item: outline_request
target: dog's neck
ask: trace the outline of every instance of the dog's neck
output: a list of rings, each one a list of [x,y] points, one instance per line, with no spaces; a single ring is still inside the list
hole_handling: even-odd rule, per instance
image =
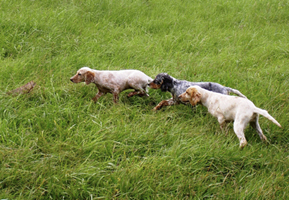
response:
[[[200,94],[201,92],[201,99],[199,103],[199,104],[203,104],[201,105],[208,107],[209,106],[208,103],[209,102],[208,99],[210,95],[208,93],[209,91],[204,90],[206,89],[201,88],[202,89],[199,89]]]
[[[100,75],[101,71],[93,69],[92,71],[95,75],[95,78],[98,78]]]
[[[170,77],[171,79],[170,78],[171,84],[172,87],[169,87],[168,90],[170,92],[174,92],[174,89],[175,81],[178,80],[173,77]]]

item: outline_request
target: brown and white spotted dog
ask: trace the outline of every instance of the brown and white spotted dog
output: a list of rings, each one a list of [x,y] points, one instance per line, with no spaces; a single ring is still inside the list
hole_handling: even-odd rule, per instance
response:
[[[103,95],[107,93],[112,93],[114,102],[117,103],[118,101],[120,92],[127,89],[134,89],[134,91],[129,93],[128,96],[129,97],[136,95],[143,96],[148,96],[147,91],[147,86],[153,79],[142,72],[138,70],[120,70],[116,71],[104,70],[95,70],[88,67],[83,67],[78,70],[76,74],[72,77],[70,79],[73,83],[77,83],[84,82],[87,84],[94,83],[98,89],[98,93],[96,95],[93,99],[95,102]]]
[[[166,73],[161,73],[156,76],[156,78],[150,83],[149,84],[150,88],[155,89],[160,89],[164,92],[168,91],[172,94],[172,98],[170,99],[161,101],[155,108],[154,106],[154,110],[158,110],[165,106],[176,105],[174,104],[185,103],[186,102],[182,102],[179,98],[179,94],[180,95],[185,92],[188,87],[193,86],[199,86],[207,90],[223,94],[227,94],[233,93],[239,96],[246,98],[247,97],[237,90],[229,87],[226,87],[217,83],[211,82],[191,82],[184,80],[178,80],[171,76]]]

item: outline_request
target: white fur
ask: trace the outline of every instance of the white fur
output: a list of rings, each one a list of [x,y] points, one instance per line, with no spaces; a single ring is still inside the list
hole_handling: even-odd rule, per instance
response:
[[[244,129],[245,129],[248,123],[256,130],[262,140],[267,140],[260,127],[258,120],[260,114],[267,118],[280,127],[282,126],[265,110],[258,108],[248,99],[235,96],[231,96],[213,92],[209,91],[197,86],[193,86],[188,88],[185,93],[181,94],[179,97],[183,101],[190,101],[192,105],[199,103],[207,107],[208,108],[208,112],[218,119],[219,123],[222,129],[227,121],[234,121],[234,131],[239,139],[240,141],[240,147],[244,147],[247,143],[244,133]]]
[[[75,83],[86,82],[86,84],[93,83],[96,85],[99,91],[93,99],[96,102],[99,98],[99,97],[107,93],[112,93],[114,97],[115,104],[118,100],[119,93],[127,89],[134,89],[135,91],[128,94],[129,97],[136,95],[142,96],[144,95],[148,96],[147,91],[148,83],[150,83],[153,79],[148,76],[142,72],[138,70],[121,70],[117,71],[105,70],[95,70],[88,67],[83,67],[77,71],[76,75],[70,78],[70,80]],[[88,74],[93,75],[93,79],[89,78]]]

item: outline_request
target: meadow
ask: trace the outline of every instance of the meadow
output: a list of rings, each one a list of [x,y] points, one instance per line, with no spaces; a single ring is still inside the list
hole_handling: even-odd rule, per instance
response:
[[[0,0],[0,195],[0,199],[190,199],[289,199],[289,130],[289,94],[289,23],[289,3],[285,0],[174,0],[42,0]],[[244,149],[239,149],[239,141],[229,123],[227,134],[220,130],[217,120],[210,115],[205,107],[200,106],[178,105],[164,108],[156,112],[152,111],[153,107],[162,100],[170,98],[170,94],[149,88],[149,97],[126,97],[130,90],[121,93],[119,103],[114,104],[112,94],[107,94],[94,103],[91,99],[98,91],[93,84],[74,84],[69,80],[82,65],[101,70],[138,69],[153,78],[159,73],[165,72],[176,78],[192,81],[210,81],[238,89],[259,107],[267,110],[281,125],[281,129],[264,117],[260,117],[261,128],[268,139],[268,143],[262,142],[256,132],[249,126],[245,132],[248,144]],[[35,88],[28,94],[12,96],[6,93],[32,80],[36,82]]]

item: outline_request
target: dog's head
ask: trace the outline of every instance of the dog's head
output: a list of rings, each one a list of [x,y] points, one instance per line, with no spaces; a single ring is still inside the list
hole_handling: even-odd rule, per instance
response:
[[[76,74],[72,77],[69,79],[74,83],[76,83],[85,82],[87,85],[95,81],[94,80],[95,75],[94,73],[90,68],[86,67],[82,67],[82,68],[78,70]]]
[[[160,89],[164,92],[169,90],[169,89],[173,87],[173,78],[169,75],[166,73],[161,73],[156,76],[156,77],[152,82],[148,84],[150,88],[155,89]]]
[[[179,95],[180,100],[184,102],[190,102],[191,105],[194,106],[200,102],[201,100],[201,96],[202,96],[200,92],[199,90],[198,92],[198,87],[194,86],[192,86],[188,88],[187,87],[186,92],[182,93],[184,94]]]

